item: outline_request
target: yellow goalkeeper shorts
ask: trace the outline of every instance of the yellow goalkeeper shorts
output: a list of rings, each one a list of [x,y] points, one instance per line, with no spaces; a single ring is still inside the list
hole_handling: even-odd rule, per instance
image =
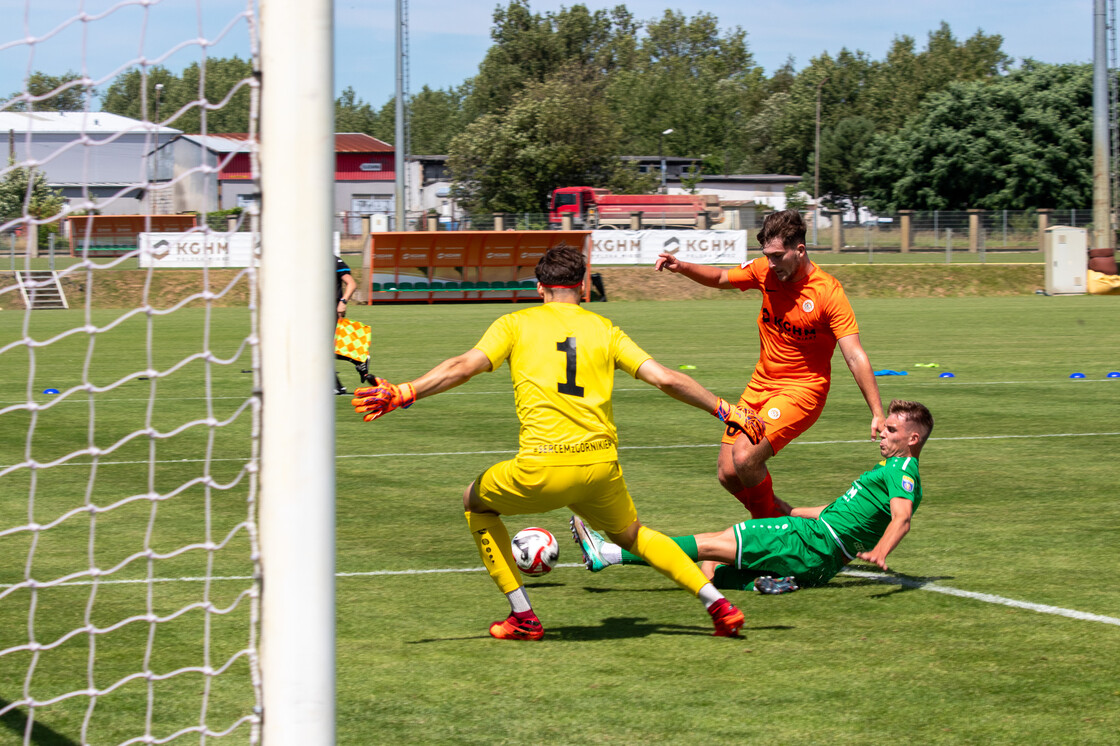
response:
[[[617,461],[605,462],[586,465],[549,465],[529,464],[513,459],[495,464],[480,475],[475,488],[480,500],[502,515],[537,514],[568,507],[598,531],[613,534],[621,533],[637,519],[637,513]]]

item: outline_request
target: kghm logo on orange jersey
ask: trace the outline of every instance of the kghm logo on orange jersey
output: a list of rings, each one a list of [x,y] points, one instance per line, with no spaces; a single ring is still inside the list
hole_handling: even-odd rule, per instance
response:
[[[815,339],[817,332],[816,328],[809,327],[805,328],[792,324],[781,317],[775,316],[772,319],[768,308],[763,307],[761,313],[762,322],[774,328],[781,333],[787,336],[792,337],[800,341]]]

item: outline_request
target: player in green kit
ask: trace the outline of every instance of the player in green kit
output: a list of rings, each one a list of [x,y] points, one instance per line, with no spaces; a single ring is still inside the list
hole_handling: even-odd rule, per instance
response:
[[[539,640],[545,631],[531,606],[512,554],[510,538],[500,516],[541,513],[566,506],[701,600],[711,616],[717,636],[736,636],[745,619],[670,538],[639,523],[617,459],[617,432],[613,420],[612,393],[616,368],[683,402],[710,412],[733,430],[744,432],[753,443],[762,439],[764,424],[752,411],[721,399],[688,376],[658,364],[612,322],[579,306],[587,269],[582,252],[571,247],[554,247],[537,264],[536,275],[544,304],[500,316],[471,350],[447,360],[415,380],[398,386],[378,378],[375,386],[356,390],[353,406],[368,421],[463,383],[479,373],[496,370],[508,360],[520,429],[517,457],[491,466],[466,488],[463,498],[466,519],[488,573],[510,602],[511,616],[490,626],[490,634],[497,639]]]
[[[704,562],[702,568],[718,589],[756,589],[766,593],[779,593],[828,582],[845,564],[857,557],[887,570],[886,558],[910,529],[911,518],[923,499],[917,459],[933,427],[933,417],[922,403],[893,400],[880,432],[880,452],[885,460],[859,476],[842,496],[827,506],[793,509],[789,516],[749,520],[719,532],[673,538],[692,559]],[[586,566],[594,572],[613,564],[642,564],[641,559],[608,542],[573,516],[573,535],[583,551]]]

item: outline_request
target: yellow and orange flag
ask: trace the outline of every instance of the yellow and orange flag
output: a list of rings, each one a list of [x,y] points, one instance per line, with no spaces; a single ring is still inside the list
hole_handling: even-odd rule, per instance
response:
[[[365,362],[369,357],[369,353],[372,337],[372,330],[370,326],[361,323],[347,318],[342,318],[337,321],[335,336],[335,350],[336,354],[358,362]]]

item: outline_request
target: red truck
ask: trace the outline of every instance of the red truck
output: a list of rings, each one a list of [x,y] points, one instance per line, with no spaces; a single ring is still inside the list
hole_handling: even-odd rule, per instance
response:
[[[563,215],[571,215],[573,228],[626,229],[632,225],[632,213],[641,212],[640,228],[658,228],[691,229],[709,226],[723,218],[718,196],[706,195],[672,194],[634,195],[613,194],[606,189],[581,186],[557,188],[550,195],[550,224],[555,228],[561,227]]]

